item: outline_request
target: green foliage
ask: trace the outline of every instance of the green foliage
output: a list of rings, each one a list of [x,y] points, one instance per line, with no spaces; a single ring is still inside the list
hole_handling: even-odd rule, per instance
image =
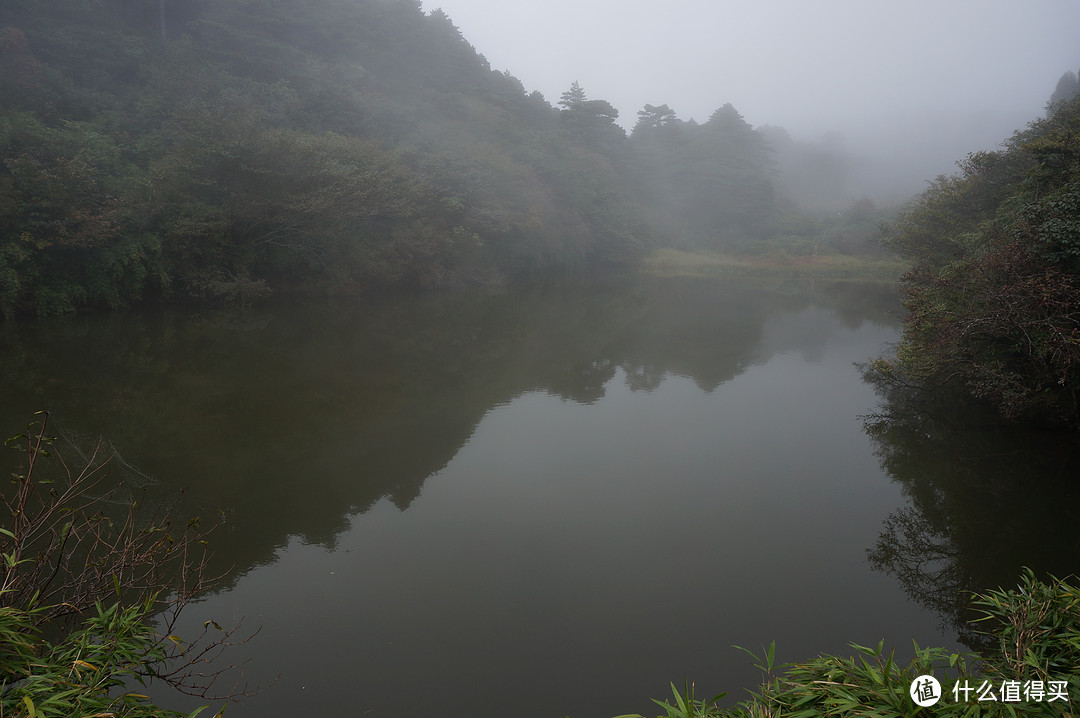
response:
[[[695,685],[685,681],[683,690],[681,694],[674,684],[670,684],[673,697],[670,701],[653,699],[653,702],[665,710],[664,718],[706,718],[715,707],[716,703],[727,694],[723,692],[709,700],[697,699],[695,693]],[[636,718],[628,715],[616,718]]]
[[[896,251],[917,264],[904,280],[908,313],[895,371],[909,380],[931,386],[956,381],[974,396],[989,401],[1006,417],[1055,422],[1075,422],[1080,415],[1080,192],[1080,97],[1059,104],[1050,116],[1017,133],[1002,152],[971,155],[957,177],[939,178],[899,223],[889,242]]]
[[[3,523],[0,529],[0,557],[3,563],[0,585],[0,714],[25,717],[181,716],[155,707],[146,695],[131,690],[134,681],[147,685],[155,679],[204,698],[223,669],[206,671],[205,666],[228,641],[232,631],[204,635],[187,644],[170,632],[183,606],[207,587],[205,543],[196,518],[179,527],[170,511],[159,509],[147,516],[121,486],[107,487],[103,473],[105,462],[95,449],[78,475],[71,475],[46,431],[48,414],[5,443],[25,454],[25,464],[0,495]],[[165,631],[154,628],[155,619]]]
[[[443,286],[496,283],[523,274],[634,261],[647,235],[623,170],[611,162],[626,141],[610,103],[591,99],[581,109],[581,123],[561,123],[557,111],[506,73],[494,72],[440,10],[424,15],[417,2],[323,0],[303,5],[268,0],[145,4],[108,0],[102,3],[13,2],[0,9],[0,163],[0,313],[56,314],[91,305],[115,307],[157,296],[246,302],[275,288],[312,287],[351,291],[392,285]],[[588,164],[589,182],[565,181]]]
[[[1073,696],[1080,685],[1080,588],[1054,577],[1048,582],[1039,582],[1031,570],[1025,569],[1019,589],[1007,590],[997,589],[976,596],[972,604],[981,615],[978,621],[984,623],[984,632],[998,639],[999,654],[986,663],[987,674],[1001,678],[1026,679],[1048,681],[1068,678]]]
[[[186,715],[152,705],[148,696],[131,689],[133,680],[141,682],[166,665],[168,657],[158,637],[149,625],[155,603],[152,599],[140,604],[123,607],[115,603],[106,608],[98,603],[79,628],[55,643],[42,638],[30,613],[9,607],[0,608],[0,710],[5,715],[33,718],[91,718],[99,716],[122,716],[132,718],[191,718],[203,712],[204,707]]]
[[[62,313],[82,304],[102,304],[115,307],[139,295],[157,266],[158,250],[155,239],[131,232],[130,211],[122,199],[133,194],[140,175],[125,159],[114,139],[90,123],[69,120],[51,128],[27,112],[0,113],[0,144],[4,171],[0,172],[0,255],[1,295],[5,301],[0,307],[6,314],[21,306],[31,307],[39,314]]]
[[[564,131],[571,137],[589,146],[605,149],[610,152],[618,152],[625,141],[625,132],[614,123],[620,113],[606,100],[589,100],[579,82],[575,81],[567,91],[562,94],[559,104],[563,109],[560,113],[560,118]]]
[[[555,108],[508,73],[495,72],[440,9],[426,14],[413,0],[320,0],[300,4],[278,0],[42,2],[11,0],[0,11],[0,313],[60,314],[86,306],[120,307],[145,300],[186,298],[245,303],[280,288],[354,292],[383,287],[461,287],[503,283],[526,275],[630,267],[655,243],[746,251],[781,230],[768,143],[728,104],[703,125],[679,121],[667,105],[645,107],[631,139],[617,123],[618,109],[574,83]]]
[[[983,153],[971,154],[961,166],[961,173],[954,176],[940,176],[916,200],[911,209],[902,216],[888,238],[888,244],[895,251],[927,268],[935,269],[968,256],[979,248],[978,232],[983,223],[992,217],[1000,204],[1008,198],[1011,186],[1015,186],[1029,159],[1019,154]]]
[[[886,652],[883,642],[873,647],[852,644],[854,655],[847,657],[823,655],[806,662],[776,666],[773,644],[759,658],[748,651],[764,674],[764,683],[748,700],[728,708],[720,708],[715,701],[695,701],[691,687],[681,694],[673,686],[674,703],[655,701],[665,709],[665,717],[738,718],[841,716],[909,716],[929,714],[915,703],[908,692],[915,678],[928,674],[941,681],[943,697],[932,709],[932,715],[955,716],[1057,716],[1070,709],[1069,701],[977,701],[975,691],[965,701],[962,692],[953,693],[954,684],[964,683],[975,688],[988,681],[998,690],[1004,681],[1066,681],[1070,702],[1080,688],[1080,589],[1066,581],[1051,577],[1045,583],[1026,570],[1015,589],[990,591],[973,597],[973,605],[981,612],[984,629],[999,641],[998,651],[981,657],[914,645],[914,657],[904,664],[896,661],[893,652]]]

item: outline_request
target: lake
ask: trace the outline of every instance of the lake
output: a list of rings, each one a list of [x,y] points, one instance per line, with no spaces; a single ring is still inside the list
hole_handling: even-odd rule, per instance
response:
[[[497,293],[344,300],[285,298],[242,310],[157,309],[0,324],[0,417],[9,436],[45,407],[69,457],[103,437],[116,474],[163,499],[184,488],[184,508],[221,522],[213,537],[216,567],[232,569],[218,589],[187,609],[184,631],[193,632],[207,619],[262,630],[227,658],[246,661],[246,680],[275,685],[226,712],[234,718],[308,715],[594,717],[655,710],[649,699],[669,696],[668,682],[696,681],[699,697],[727,690],[740,700],[760,677],[738,645],[757,651],[775,639],[780,662],[880,641],[909,656],[912,641],[963,648],[976,640],[962,627],[967,591],[1014,583],[1022,564],[1063,574],[1080,570],[1074,519],[1076,454],[1058,439],[948,420],[933,424],[867,419],[883,400],[856,367],[899,339],[899,306],[892,287],[817,281],[749,285],[728,280],[676,278],[525,286]],[[199,703],[168,697],[177,708]]]

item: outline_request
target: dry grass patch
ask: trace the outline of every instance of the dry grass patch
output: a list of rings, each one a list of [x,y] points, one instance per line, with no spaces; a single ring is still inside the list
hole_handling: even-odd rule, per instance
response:
[[[659,276],[730,276],[799,277],[896,281],[906,268],[906,264],[899,259],[844,255],[792,255],[782,250],[756,255],[736,255],[702,250],[688,251],[662,247],[644,260],[644,272]]]

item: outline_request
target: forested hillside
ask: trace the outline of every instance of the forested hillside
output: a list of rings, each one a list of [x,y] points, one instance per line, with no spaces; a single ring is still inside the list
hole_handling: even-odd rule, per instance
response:
[[[891,237],[892,246],[915,264],[904,280],[908,314],[896,362],[876,365],[881,378],[928,387],[936,392],[949,385],[988,402],[1006,417],[1042,422],[1075,424],[1080,416],[1080,94],[1060,92],[1071,73],[1066,74],[1044,116],[1017,133],[998,151],[971,154],[961,165],[960,174],[939,178],[916,200]]]
[[[0,7],[0,303],[3,313],[60,313],[85,305],[120,307],[145,299],[207,298],[245,301],[276,288],[361,291],[388,286],[452,287],[502,283],[525,274],[631,264],[652,240],[711,247],[766,236],[777,218],[767,144],[729,104],[700,126],[648,105],[631,137],[615,122],[619,111],[574,84],[555,105],[505,73],[494,71],[439,9],[425,14],[417,0],[9,0]]]

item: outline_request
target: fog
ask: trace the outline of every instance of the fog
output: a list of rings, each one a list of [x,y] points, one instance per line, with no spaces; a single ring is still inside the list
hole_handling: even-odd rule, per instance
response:
[[[629,130],[644,104],[668,104],[683,119],[705,121],[715,109],[730,101],[753,126],[782,125],[797,141],[816,142],[827,136],[882,167],[904,189],[918,190],[926,179],[955,170],[955,162],[974,150],[991,149],[1041,113],[1061,74],[1080,67],[1080,4],[1074,0],[1036,0],[1026,3],[1002,0],[911,0],[889,3],[860,0],[733,2],[729,0],[670,0],[664,4],[637,0],[550,0],[544,3],[510,3],[493,0],[424,0],[425,10],[441,7],[495,69],[506,70],[554,104],[573,81],[579,81],[591,99],[608,99],[620,112],[619,122]]]

